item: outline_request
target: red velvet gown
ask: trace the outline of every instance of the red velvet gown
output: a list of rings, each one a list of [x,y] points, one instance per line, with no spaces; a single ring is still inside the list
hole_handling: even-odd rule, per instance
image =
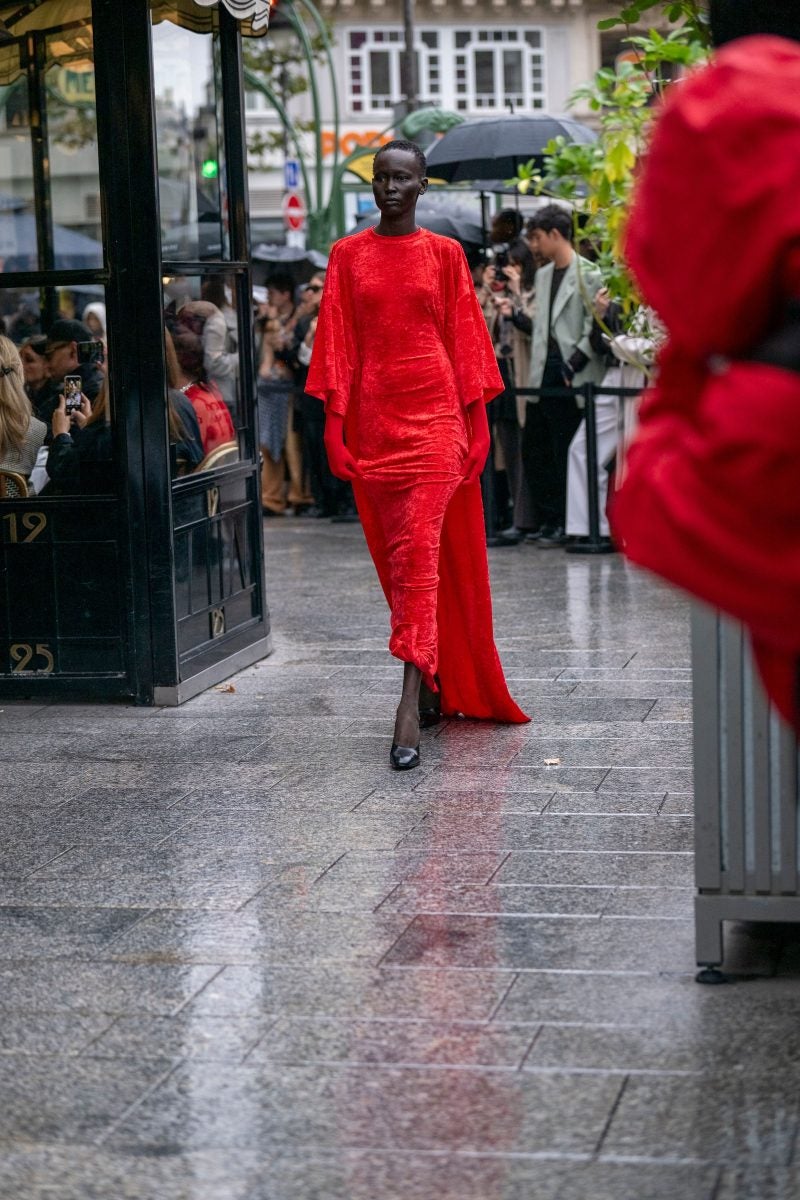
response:
[[[669,343],[661,357],[659,381],[641,405],[639,432],[627,459],[627,477],[612,509],[612,525],[628,556],[744,622],[751,631],[757,661],[773,703],[800,730],[800,373],[745,360],[766,336],[781,325],[789,298],[800,297],[800,45],[777,37],[758,37],[739,40],[719,52],[714,63],[673,89],[657,124],[629,224],[626,253],[646,298],[669,328]]]
[[[429,687],[439,672],[443,712],[512,723],[528,720],[510,697],[494,642],[480,484],[462,485],[461,474],[468,448],[467,405],[499,395],[503,386],[463,251],[456,242],[421,229],[410,235],[386,238],[370,228],[333,245],[305,391],[325,401],[326,410],[344,415],[346,441],[363,474],[353,488],[366,539],[391,611],[390,653],[419,667]]]

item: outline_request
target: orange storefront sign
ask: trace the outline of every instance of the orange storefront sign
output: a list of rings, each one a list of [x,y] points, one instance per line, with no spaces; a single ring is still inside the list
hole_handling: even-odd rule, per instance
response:
[[[352,153],[360,147],[375,146],[383,144],[391,140],[391,135],[377,130],[370,130],[366,131],[346,131],[340,135],[338,142],[339,153],[345,157]],[[332,155],[336,147],[336,137],[333,131],[323,130],[321,135],[323,156],[327,157]]]

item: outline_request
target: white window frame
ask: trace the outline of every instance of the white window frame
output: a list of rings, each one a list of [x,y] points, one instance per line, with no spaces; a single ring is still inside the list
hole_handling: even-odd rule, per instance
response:
[[[345,61],[345,85],[348,112],[356,119],[390,116],[402,98],[401,77],[401,60],[404,47],[403,27],[399,25],[386,25],[376,26],[362,25],[342,28],[342,39]],[[445,83],[443,68],[445,59],[443,55],[443,30],[439,27],[417,27],[415,34],[415,46],[420,73],[419,86],[420,99],[438,105],[442,105]],[[370,52],[388,52],[389,60],[391,93],[386,104],[375,105],[370,89]],[[364,35],[364,41],[360,47],[352,49],[350,39],[351,34]],[[422,40],[424,36],[436,38],[436,46],[430,46]],[[360,94],[352,90],[357,83],[362,89]],[[360,74],[360,78],[354,78],[356,69]]]
[[[453,26],[452,31],[452,56],[448,55],[453,64],[452,107],[456,112],[479,116],[508,111],[508,100],[512,98],[515,112],[530,112],[545,111],[547,91],[545,32],[543,28],[534,26],[512,27],[490,25],[482,28]],[[511,98],[504,94],[503,79],[503,52],[509,50],[522,52],[522,91]],[[476,85],[476,52],[492,52],[494,57],[495,92],[487,104],[486,97],[478,97]],[[469,35],[469,41],[463,46],[456,46],[458,34]],[[539,46],[532,46],[527,38],[528,34],[538,34]],[[459,84],[463,84],[463,90],[458,90]]]

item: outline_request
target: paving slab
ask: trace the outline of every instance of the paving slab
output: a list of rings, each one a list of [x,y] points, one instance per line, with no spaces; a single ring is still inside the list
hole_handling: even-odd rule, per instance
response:
[[[789,1167],[800,1118],[800,1095],[787,1092],[788,1079],[767,1073],[742,1076],[730,1073],[679,1078],[630,1076],[602,1143],[601,1155],[639,1155],[653,1158],[706,1160],[721,1163]]]
[[[103,1145],[125,1153],[151,1151],[166,1143],[184,1150],[247,1146],[255,1140],[262,1149],[296,1147],[348,1148],[393,1147],[406,1150],[520,1151],[591,1155],[599,1141],[621,1089],[619,1078],[594,1076],[513,1074],[491,1070],[431,1070],[387,1068],[260,1066],[234,1068],[200,1062],[178,1067],[107,1135]]]
[[[732,986],[706,990],[694,983],[692,776],[688,609],[682,597],[613,556],[595,561],[523,547],[490,555],[499,648],[514,695],[533,715],[529,726],[501,727],[452,717],[423,734],[419,771],[391,773],[387,756],[402,668],[387,652],[388,616],[358,527],[288,520],[265,524],[275,655],[175,710],[95,703],[0,704],[0,1087],[0,1198],[13,1200],[623,1200],[797,1200],[800,1045],[800,944],[790,928],[729,924],[725,946]]]

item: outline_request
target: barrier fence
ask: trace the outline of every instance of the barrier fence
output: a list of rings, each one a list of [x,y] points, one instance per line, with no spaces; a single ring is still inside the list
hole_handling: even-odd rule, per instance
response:
[[[568,548],[570,553],[599,554],[611,552],[613,548],[600,532],[600,506],[598,492],[598,465],[596,402],[598,397],[611,396],[619,401],[617,424],[617,450],[616,473],[620,474],[624,455],[626,406],[642,395],[643,388],[635,388],[601,384],[597,385],[590,382],[574,387],[552,388],[514,388],[514,396],[529,398],[583,399],[583,408],[586,430],[586,460],[588,515],[588,535],[585,541],[572,543]]]

